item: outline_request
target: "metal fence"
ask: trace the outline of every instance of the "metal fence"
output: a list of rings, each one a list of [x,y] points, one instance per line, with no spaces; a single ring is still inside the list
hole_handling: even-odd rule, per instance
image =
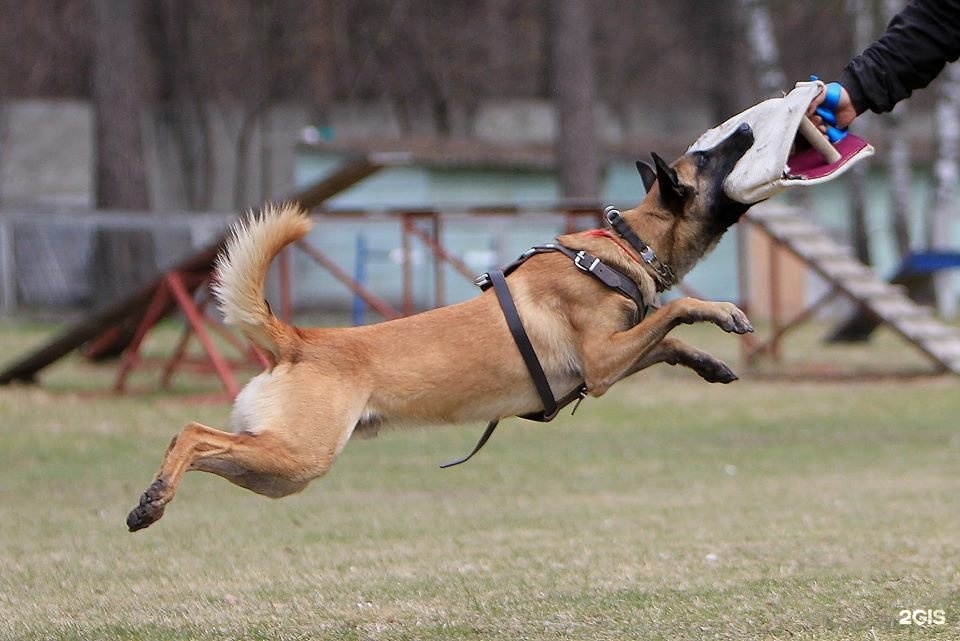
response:
[[[0,211],[0,310],[8,314],[25,309],[52,310],[85,308],[104,303],[129,293],[128,289],[148,281],[168,267],[215,241],[233,218],[234,214],[188,213],[148,214],[121,212],[58,211]],[[99,266],[114,258],[120,244],[109,239],[124,237],[125,251],[137,254],[127,256],[124,264],[137,266],[136,270],[120,268],[135,273],[107,274]]]
[[[9,314],[25,310],[82,310],[104,306],[130,293],[174,265],[219,239],[236,214],[225,213],[148,213],[69,211],[0,211],[0,311]],[[517,212],[451,212],[438,213],[384,211],[374,212],[319,212],[315,218],[316,224],[307,241],[344,273],[397,308],[409,312],[469,298],[477,291],[464,272],[476,275],[510,261],[534,243],[547,241],[564,231],[570,221],[549,208]],[[350,311],[362,314],[363,300],[304,252],[293,252],[289,267],[293,286],[287,290],[293,309],[312,311]],[[456,259],[459,269],[441,258],[430,246],[431,239],[443,245],[443,250]],[[279,298],[280,279],[273,274],[268,280],[268,295]]]

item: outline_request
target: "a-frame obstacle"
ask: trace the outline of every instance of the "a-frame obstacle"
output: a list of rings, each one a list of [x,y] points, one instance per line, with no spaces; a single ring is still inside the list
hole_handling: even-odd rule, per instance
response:
[[[766,203],[749,211],[746,218],[768,235],[774,244],[789,251],[822,278],[829,286],[827,293],[786,323],[777,323],[770,338],[766,342],[749,345],[745,355],[749,362],[761,353],[773,351],[778,341],[788,332],[812,317],[815,312],[839,296],[847,297],[880,325],[885,325],[925,355],[933,364],[936,371],[960,374],[960,331],[934,317],[931,310],[912,301],[901,288],[886,282],[867,266],[853,257],[851,249],[835,241],[820,227],[809,221],[801,209]]]
[[[151,282],[119,301],[87,316],[39,348],[10,364],[0,374],[0,386],[16,382],[35,382],[38,372],[81,347],[90,358],[119,354],[121,359],[114,388],[122,392],[126,387],[129,375],[142,361],[140,350],[145,337],[158,322],[177,311],[182,313],[186,323],[173,354],[164,366],[161,383],[166,384],[178,367],[186,362],[185,356],[188,340],[195,335],[203,347],[206,365],[217,375],[227,395],[234,397],[239,389],[232,370],[232,363],[220,352],[211,336],[212,331],[237,348],[243,360],[256,362],[260,357],[206,314],[207,295],[197,299],[200,291],[206,292],[216,258],[226,238],[221,236],[216,242],[167,270]],[[312,209],[382,168],[385,163],[374,155],[350,162],[327,177],[285,200],[299,203],[306,209]]]

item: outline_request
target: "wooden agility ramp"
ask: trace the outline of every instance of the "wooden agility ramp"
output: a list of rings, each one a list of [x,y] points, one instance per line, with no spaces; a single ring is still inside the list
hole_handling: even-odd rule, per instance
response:
[[[850,248],[837,242],[828,235],[826,231],[810,221],[801,209],[767,203],[752,209],[747,215],[748,220],[768,235],[773,242],[789,251],[822,278],[830,288],[827,294],[780,330],[780,335],[793,326],[807,319],[819,308],[837,296],[844,295],[882,324],[887,326],[920,351],[941,371],[960,375],[960,331],[936,319],[931,309],[917,304],[904,293],[903,288],[890,284],[878,276],[874,271],[854,257]]]

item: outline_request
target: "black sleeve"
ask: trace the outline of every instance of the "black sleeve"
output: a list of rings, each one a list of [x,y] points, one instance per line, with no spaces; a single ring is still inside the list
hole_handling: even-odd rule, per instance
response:
[[[939,74],[947,62],[956,60],[960,55],[960,0],[915,0],[893,18],[882,36],[859,55],[852,59],[841,74],[840,82],[847,90],[858,114],[864,111],[885,112],[892,110],[896,103],[910,96],[913,90],[925,87]]]

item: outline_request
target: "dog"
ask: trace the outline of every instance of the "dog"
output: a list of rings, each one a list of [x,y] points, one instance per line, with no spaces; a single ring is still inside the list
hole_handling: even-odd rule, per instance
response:
[[[544,404],[514,343],[495,293],[489,290],[470,300],[398,319],[361,327],[304,329],[275,318],[264,298],[264,280],[271,261],[282,248],[306,235],[312,224],[297,205],[283,205],[238,221],[218,260],[213,288],[226,323],[234,325],[264,354],[270,365],[244,387],[233,403],[230,433],[191,421],[170,442],[157,475],[127,517],[129,531],[144,529],[161,518],[187,470],[213,473],[253,492],[275,498],[297,493],[328,471],[353,434],[388,425],[473,422],[537,412]],[[584,274],[584,266],[555,251],[532,256],[509,276],[509,291],[553,393],[562,395],[582,384],[589,396],[600,397],[617,381],[657,363],[687,366],[709,382],[728,383],[738,378],[727,365],[705,352],[667,335],[677,325],[709,321],[727,332],[741,334],[754,331],[745,314],[731,303],[679,298],[660,306],[637,322],[637,303]],[[719,242],[720,237],[750,206],[730,200],[723,191],[723,181],[755,140],[746,123],[713,148],[685,154],[669,165],[654,153],[654,167],[637,162],[648,195],[638,206],[623,213],[624,233],[640,238],[650,252],[645,256],[613,234],[582,232],[558,237],[559,244],[598,259],[632,281],[649,303],[666,286],[663,269],[680,278]]]

